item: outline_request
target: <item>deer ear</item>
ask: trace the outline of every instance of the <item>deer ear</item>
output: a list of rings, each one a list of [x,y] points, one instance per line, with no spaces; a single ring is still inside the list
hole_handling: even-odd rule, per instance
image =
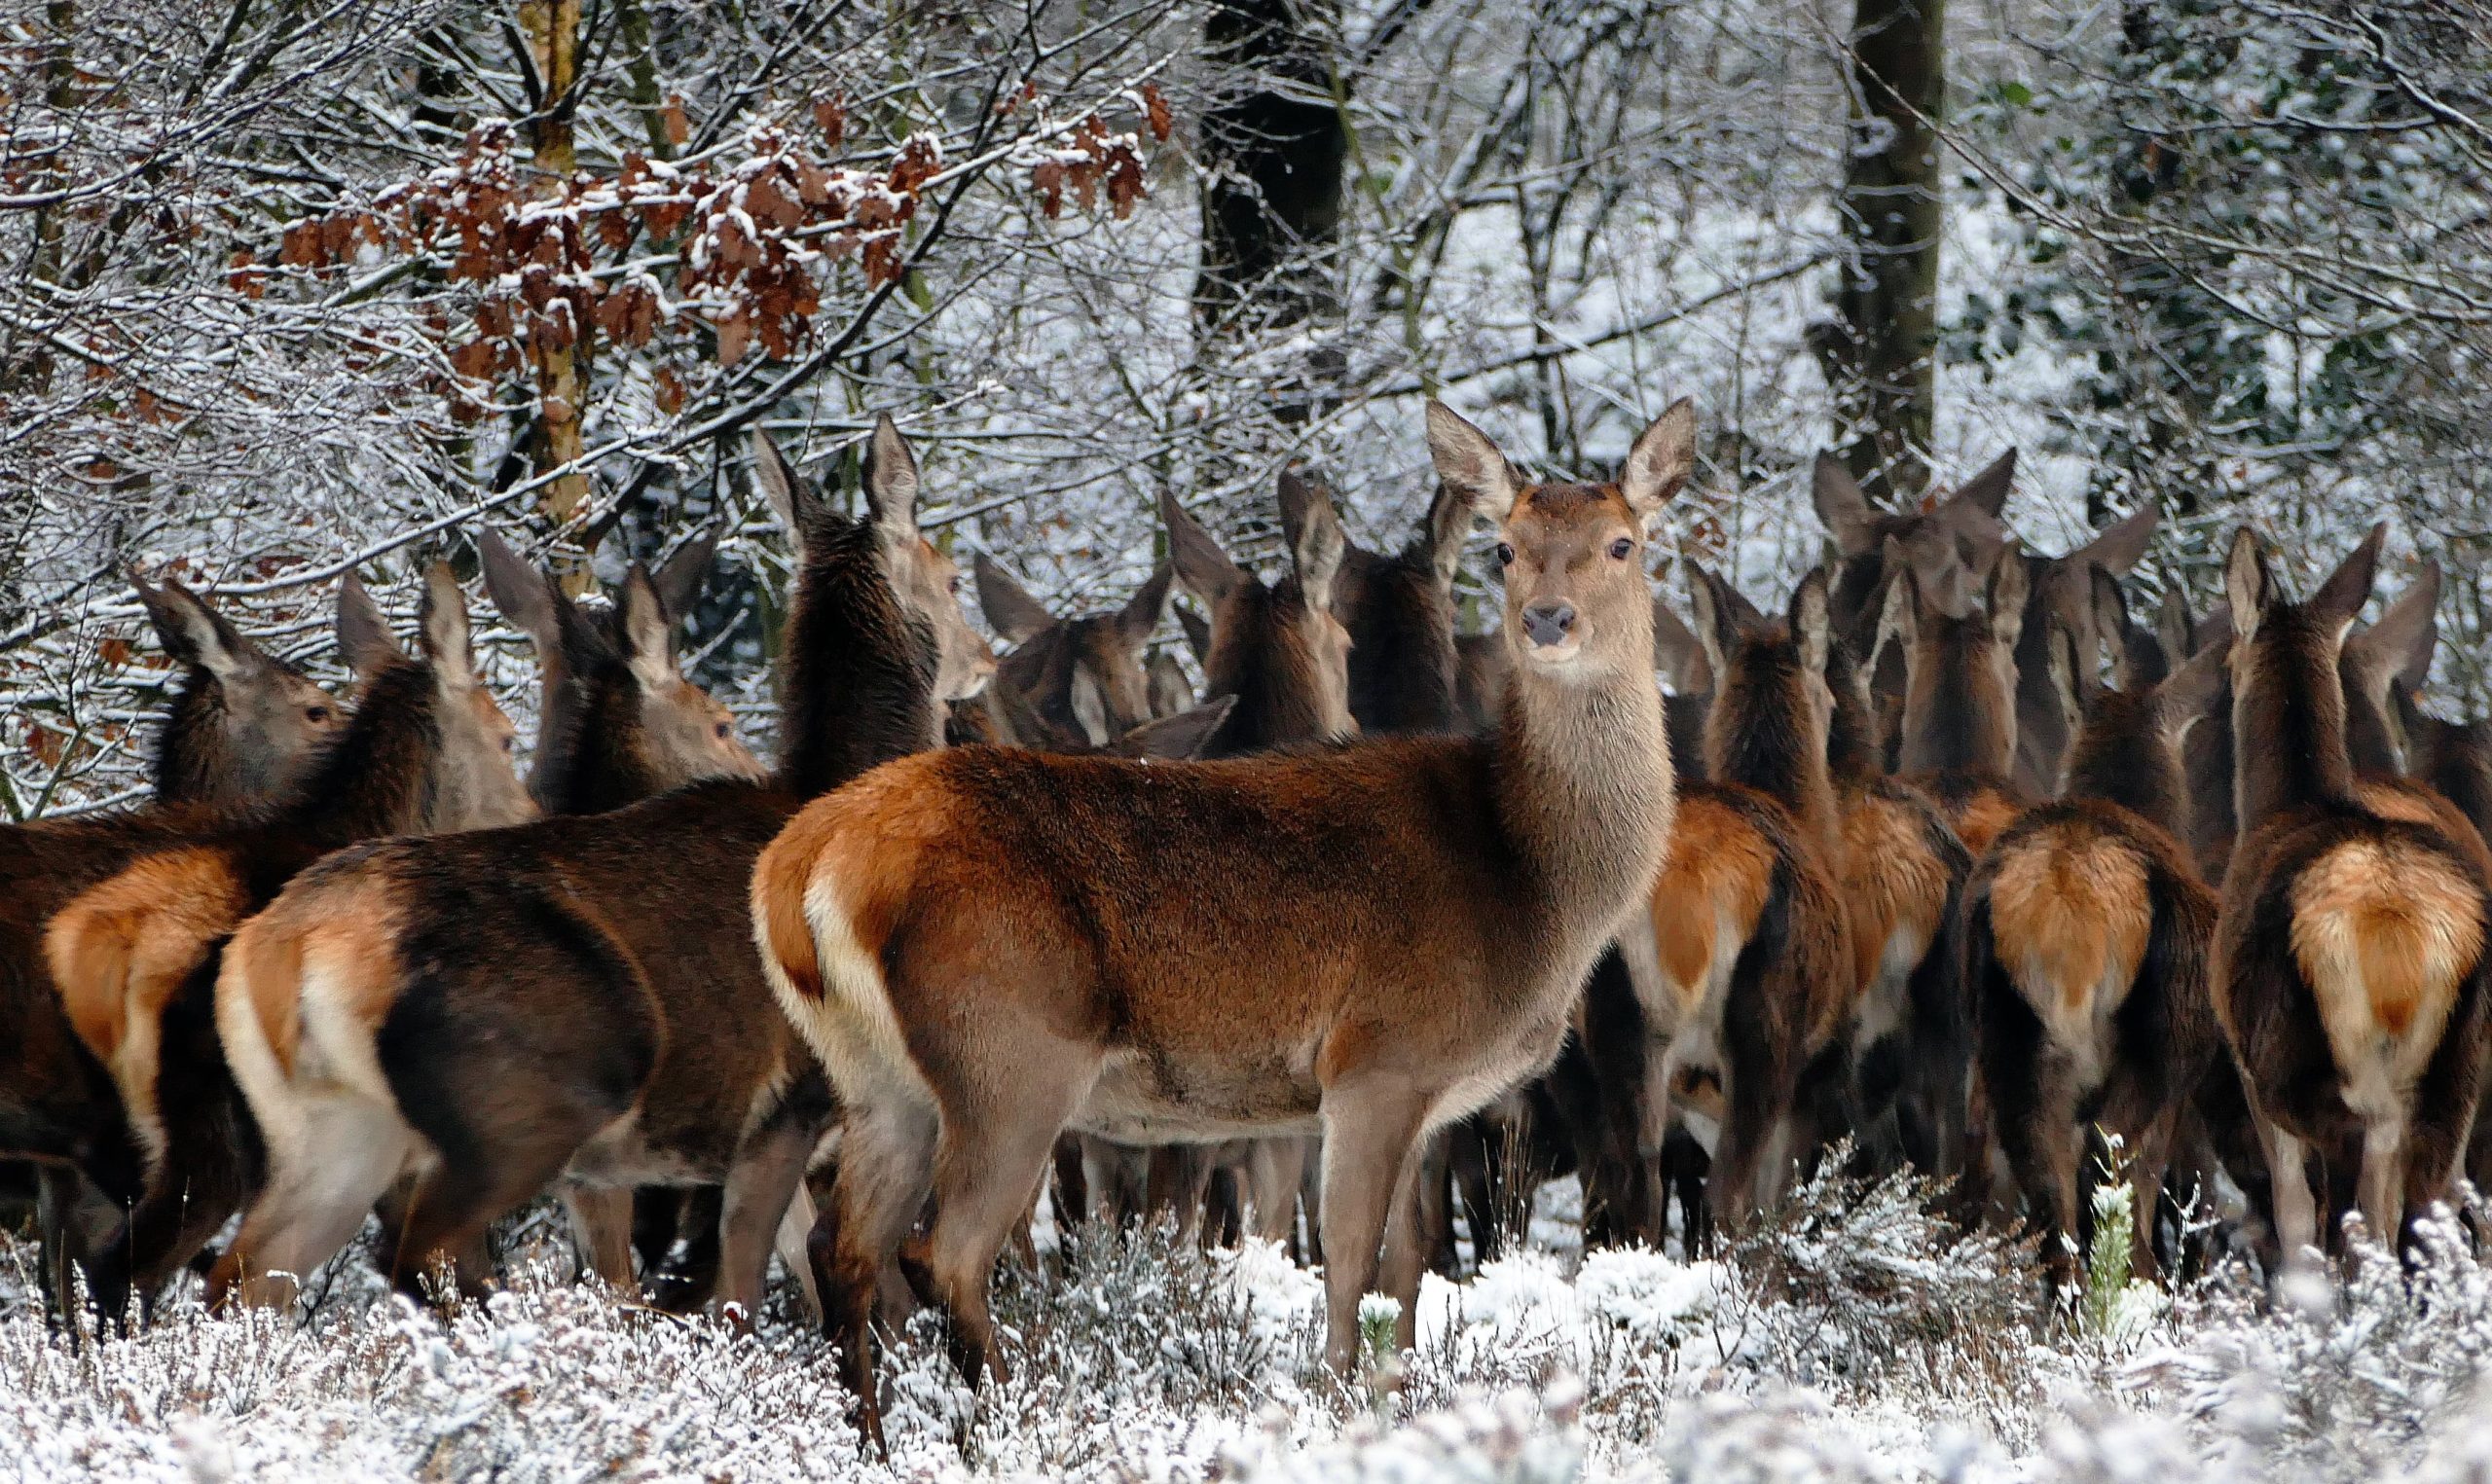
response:
[[[1812,500],[1818,519],[1833,539],[1840,555],[1847,557],[1864,556],[1877,549],[1876,519],[1855,478],[1833,452],[1821,452],[1816,455],[1812,476]]]
[[[1715,687],[1714,671],[1704,643],[1658,593],[1651,599],[1654,628],[1654,666],[1668,678],[1673,694],[1689,696],[1708,695]]]
[[[1158,629],[1167,610],[1174,584],[1174,568],[1169,562],[1162,562],[1155,567],[1151,576],[1118,612],[1118,628],[1128,643],[1138,651]]]
[[[652,587],[670,622],[679,623],[690,615],[715,565],[720,530],[713,525],[682,544],[659,565],[651,577]]]
[[[1174,654],[1164,648],[1153,654],[1146,668],[1146,686],[1148,701],[1154,717],[1165,718],[1191,708],[1194,704],[1194,694],[1191,682]]]
[[[424,591],[419,617],[420,639],[425,655],[443,688],[457,689],[472,685],[475,679],[470,639],[470,622],[463,594],[446,562],[434,561],[424,571]]]
[[[2374,689],[2395,680],[2418,690],[2427,678],[2437,644],[2437,608],[2441,587],[2441,571],[2437,561],[2426,561],[2416,581],[2384,610],[2370,627],[2347,642],[2348,651],[2360,646],[2360,661],[2366,671],[2377,671],[2377,678],[2365,680]]]
[[[2046,637],[2048,672],[2052,693],[2072,735],[2082,723],[2089,677],[2081,656],[2079,638],[2063,623],[2055,618],[2047,621]]]
[[[356,675],[367,678],[407,657],[391,633],[383,614],[357,575],[350,568],[340,581],[337,640],[342,660]]]
[[[1509,463],[1485,434],[1442,403],[1431,398],[1425,413],[1428,445],[1436,473],[1468,506],[1494,523],[1507,518],[1521,488]]]
[[[1726,584],[1701,564],[1691,561],[1683,563],[1688,583],[1693,628],[1715,684],[1729,674],[1728,659],[1740,637],[1741,624],[1737,604],[1729,598]]]
[[[264,661],[259,651],[227,621],[176,579],[167,576],[161,588],[152,588],[133,572],[129,577],[165,650],[181,663],[203,670],[220,681],[233,681]]]
[[[2228,655],[2230,636],[2227,625],[2224,632],[2211,633],[2202,647],[2176,668],[2155,689],[2155,711],[2165,731],[2178,743],[2190,728],[2213,713],[2229,679]]]
[[[1620,476],[1621,492],[1647,531],[1658,519],[1669,499],[1683,488],[1694,470],[1696,421],[1692,400],[1683,397],[1669,406],[1633,443]]]
[[[488,527],[479,530],[476,540],[486,589],[494,604],[507,622],[529,634],[540,658],[559,652],[562,633],[556,588],[541,571],[522,559],[499,534]]]
[[[1225,695],[1203,704],[1136,727],[1119,739],[1113,750],[1125,757],[1152,757],[1172,760],[1189,760],[1197,757],[1237,704],[1235,695]]]
[[[791,539],[801,541],[808,526],[830,513],[817,490],[795,471],[769,438],[756,427],[751,436],[754,458],[753,479],[781,525]]]
[[[1281,478],[1281,510],[1284,533],[1289,545],[1302,598],[1311,609],[1329,610],[1334,584],[1346,555],[1347,537],[1331,500],[1320,488],[1285,473]]]
[[[1989,580],[1986,597],[1987,622],[1995,640],[2002,646],[2013,648],[2021,636],[2025,611],[2030,593],[2030,573],[2020,546],[2011,539],[2001,552]]]
[[[1169,535],[1172,559],[1178,581],[1205,606],[1216,610],[1224,597],[1251,578],[1228,557],[1215,539],[1179,505],[1172,491],[1163,489],[1160,495],[1160,512]]]
[[[1184,634],[1187,645],[1198,665],[1207,664],[1213,645],[1211,626],[1206,618],[1186,605],[1175,605],[1179,626]]]
[[[2246,642],[2254,637],[2274,597],[2274,581],[2256,537],[2246,525],[2237,530],[2228,551],[2225,569],[2225,588],[2237,642]]]
[[[973,556],[973,574],[981,609],[989,625],[1010,644],[1024,644],[1056,624],[1056,617],[982,550]]]
[[[2002,516],[2005,503],[2011,491],[2019,452],[2012,448],[1962,484],[1949,499],[1950,504],[1969,507],[1996,521]]]
[[[1090,668],[1086,664],[1075,666],[1069,684],[1069,706],[1085,741],[1092,746],[1106,746],[1112,740],[1105,698]]]
[[[2306,606],[2324,621],[2335,625],[2340,639],[2371,597],[2387,525],[2384,522],[2376,524],[2313,595]]]
[[[2159,521],[2159,510],[2151,504],[2103,530],[2064,561],[2088,562],[2121,577],[2130,572],[2144,554]]]
[[[2136,679],[2130,662],[2130,623],[2126,597],[2117,578],[2099,564],[2088,567],[2091,627],[2098,645],[2110,651],[2114,682],[2121,690],[2128,690]]]
[[[1800,650],[1804,667],[1821,678],[1827,675],[1834,643],[1827,577],[1820,567],[1806,575],[1792,596],[1787,622]]]
[[[908,445],[887,413],[878,415],[868,445],[863,480],[865,501],[887,543],[898,545],[918,538],[917,510],[920,487],[918,464]]]
[[[642,564],[634,562],[617,599],[617,628],[628,668],[643,689],[654,689],[678,675],[674,657],[671,618],[656,584]]]
[[[2197,623],[2190,612],[2187,598],[2176,580],[2167,589],[2155,620],[2155,636],[2163,652],[2167,670],[2177,670],[2186,664],[2195,647],[2192,641]]]
[[[1892,643],[1909,666],[1916,646],[1923,602],[1919,580],[1899,542],[1890,536],[1885,543],[1881,561],[1886,574],[1886,588],[1875,640],[1864,670],[1874,675],[1884,649]]]
[[[1474,499],[1450,484],[1440,479],[1428,512],[1425,542],[1431,576],[1438,588],[1449,591],[1456,576],[1474,511]]]

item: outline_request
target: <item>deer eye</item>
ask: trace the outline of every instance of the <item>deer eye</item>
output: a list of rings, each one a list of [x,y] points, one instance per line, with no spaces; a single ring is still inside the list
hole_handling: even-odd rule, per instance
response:
[[[727,740],[733,734],[733,725],[730,721],[722,720],[715,723],[715,734],[719,740]]]
[[[324,724],[330,719],[331,713],[330,708],[324,706],[313,706],[307,708],[305,713],[307,720],[315,725]]]
[[[958,595],[963,591],[963,579],[960,575],[956,574],[949,579],[948,587],[951,594]]]
[[[1633,543],[1631,538],[1621,537],[1612,542],[1609,548],[1609,556],[1614,560],[1625,561],[1631,555],[1633,550]]]
[[[1514,548],[1508,543],[1500,541],[1494,549],[1495,560],[1501,567],[1511,565],[1515,559],[1516,554]]]
[[[500,741],[501,749],[508,755],[515,754],[517,743],[517,736],[513,734],[502,737]]]

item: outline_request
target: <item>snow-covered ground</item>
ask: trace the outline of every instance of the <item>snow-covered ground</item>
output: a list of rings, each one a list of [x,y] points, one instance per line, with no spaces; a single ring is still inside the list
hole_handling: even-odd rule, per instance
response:
[[[890,1465],[860,1453],[828,1349],[779,1315],[752,1336],[633,1308],[565,1280],[568,1264],[548,1251],[527,1260],[511,1291],[445,1321],[398,1304],[360,1272],[340,1275],[310,1326],[266,1316],[211,1320],[185,1296],[142,1333],[70,1349],[17,1293],[0,1322],[0,1477],[34,1479],[1078,1478],[1122,1480],[2146,1480],[2416,1478],[2451,1481],[2492,1478],[2492,1277],[2451,1233],[2410,1276],[2376,1258],[2343,1285],[2309,1282],[2273,1306],[2241,1279],[2212,1280],[2176,1296],[2124,1288],[2057,1321],[2035,1314],[2027,1254],[1996,1239],[1952,1240],[1900,1186],[1862,1193],[1822,1185],[1712,1263],[1631,1250],[1573,1255],[1536,1244],[1457,1285],[1432,1281],[1422,1301],[1422,1338],[1394,1386],[1343,1391],[1319,1369],[1320,1282],[1269,1247],[1209,1256],[1088,1232],[1052,1247],[1045,1280],[1008,1272],[998,1289],[1019,1362],[1014,1379],[972,1398],[921,1321],[891,1360]],[[22,1278],[22,1247],[0,1257]]]

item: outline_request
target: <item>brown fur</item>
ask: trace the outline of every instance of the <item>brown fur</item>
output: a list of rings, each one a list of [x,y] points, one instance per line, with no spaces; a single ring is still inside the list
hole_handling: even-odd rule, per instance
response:
[[[1439,474],[1502,519],[1513,683],[1497,737],[1377,740],[1320,753],[1155,767],[970,748],[905,761],[818,804],[762,858],[758,888],[800,880],[826,993],[809,1001],[772,965],[781,994],[847,1104],[834,1213],[833,1309],[868,1432],[879,1435],[865,1316],[931,1185],[935,1222],[914,1252],[956,1327],[956,1352],[971,1375],[1004,1365],[985,1307],[989,1270],[1065,1125],[1154,1140],[1310,1131],[1320,1120],[1327,1141],[1323,1210],[1331,1360],[1345,1368],[1355,1352],[1357,1300],[1375,1272],[1382,1229],[1423,1131],[1479,1105],[1554,1056],[1584,975],[1621,911],[1645,896],[1666,846],[1671,798],[1641,568],[1642,527],[1690,467],[1693,430],[1682,405],[1637,442],[1622,486],[1521,487],[1485,438],[1439,406],[1429,412]],[[1180,543],[1176,561],[1191,588],[1205,565]]]
[[[2345,633],[2369,592],[2382,531],[2376,530],[2307,602],[2283,601],[2251,534],[2237,535],[2226,573],[2237,635],[2232,660],[2236,736],[2242,741],[2235,791],[2244,834],[2225,883],[2223,922],[2217,949],[2216,1003],[2268,1152],[2279,1232],[2290,1255],[2323,1235],[2304,1163],[2309,1150],[2361,1166],[2359,1204],[2377,1236],[2403,1241],[2407,1223],[2429,1201],[2444,1199],[2478,1102],[2492,1022],[2486,1015],[2483,940],[2488,912],[2481,842],[2451,836],[2449,805],[2383,797],[2378,784],[2357,786],[2347,743],[2347,697],[2338,667]]]
[[[392,1275],[410,1288],[435,1253],[464,1254],[487,1224],[561,1176],[600,1191],[644,1184],[723,1184],[721,1299],[752,1313],[771,1245],[830,1107],[789,1026],[772,1010],[739,903],[759,849],[794,813],[809,782],[827,784],[934,737],[937,692],[961,695],[982,684],[993,664],[953,598],[950,562],[916,533],[914,462],[887,419],[877,427],[866,480],[872,520],[854,523],[832,513],[761,443],[759,482],[805,547],[790,622],[783,761],[772,781],[715,778],[609,813],[426,841],[401,841],[326,861],[244,929],[217,991],[221,1029],[272,1145],[270,1184],[211,1282],[211,1293],[272,1303],[291,1290],[265,1270],[309,1271],[349,1235],[363,1204],[406,1171],[417,1173]],[[298,1014],[304,1049],[285,1060],[259,1035],[259,1006],[270,999],[327,1010]],[[323,962],[326,923],[359,911],[379,922]],[[619,1239],[594,1243],[614,1282],[631,1280]],[[261,954],[261,937],[295,939],[295,947]]]

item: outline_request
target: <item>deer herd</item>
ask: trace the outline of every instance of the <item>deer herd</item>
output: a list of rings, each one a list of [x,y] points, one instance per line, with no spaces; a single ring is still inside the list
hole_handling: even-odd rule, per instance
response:
[[[0,832],[0,1156],[33,1165],[46,1281],[56,1303],[140,1313],[239,1215],[206,1279],[209,1303],[282,1306],[378,1213],[394,1283],[434,1298],[494,1281],[493,1224],[549,1192],[567,1205],[582,1265],[622,1290],[754,1316],[775,1254],[828,1331],[876,1439],[875,1333],[922,1304],[943,1313],[964,1373],[1007,1372],[988,1280],[1046,1195],[1060,1213],[1269,1237],[1325,1265],[1329,1361],[1354,1367],[1363,1294],[1391,1291],[1409,1344],[1421,1270],[1449,1260],[1456,1206],[1484,1258],[1543,1175],[1578,1176],[1589,1241],[1662,1243],[1702,1250],[1839,1148],[1860,1173],[1944,1176],[1961,1218],[2030,1226],[2052,1285],[2074,1284],[2100,1169],[2132,1180],[2141,1264],[2189,1262],[2218,1189],[2244,1215],[2229,1228],[2272,1271],[2341,1243],[2347,1213],[2394,1246],[2492,1144],[2474,1131],[2484,1073],[2492,732],[2423,713],[2438,579],[2429,567],[2364,630],[2382,531],[2296,601],[2245,529],[2204,618],[2175,592],[2144,621],[2122,582],[2152,534],[2148,512],[2056,559],[2025,552],[2000,522],[2013,455],[1915,512],[1878,510],[1831,456],[1813,479],[1832,556],[1773,614],[1691,561],[1685,618],[1653,596],[1647,541],[1695,463],[1695,417],[1681,401],[1641,433],[1614,484],[1528,483],[1472,423],[1432,402],[1425,425],[1439,491],[1407,550],[1355,547],[1320,486],[1281,477],[1285,575],[1261,579],[1164,496],[1168,560],[1121,609],[1062,618],[981,554],[972,576],[1001,662],[963,613],[954,562],[919,531],[917,464],[888,418],[869,437],[861,518],[842,514],[757,436],[753,477],[793,547],[775,767],[679,669],[674,638],[715,559],[709,535],[590,606],[483,532],[484,586],[542,663],[541,727],[523,780],[513,728],[478,676],[464,595],[445,565],[426,571],[414,654],[348,574],[336,628],[355,697],[338,703],[171,578],[136,590],[185,682],[161,738],[153,804]],[[1492,526],[1502,628],[1457,635],[1454,583],[1475,521]],[[1175,596],[1207,693],[1154,641]]]

